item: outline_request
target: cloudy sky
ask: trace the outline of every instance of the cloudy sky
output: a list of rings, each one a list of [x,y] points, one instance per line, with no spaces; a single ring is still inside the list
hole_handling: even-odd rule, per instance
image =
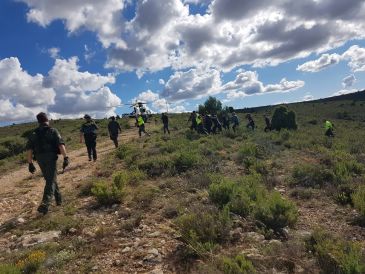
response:
[[[168,110],[177,112],[193,110],[210,95],[216,96],[227,105],[238,108],[315,99],[352,92],[365,88],[365,0],[255,0],[48,0],[0,0],[0,123],[6,123],[33,120],[34,114],[44,110],[53,117],[78,117],[87,112],[96,117],[104,117],[109,114],[131,112],[128,107],[119,105],[137,100],[147,101],[151,109],[158,112]]]

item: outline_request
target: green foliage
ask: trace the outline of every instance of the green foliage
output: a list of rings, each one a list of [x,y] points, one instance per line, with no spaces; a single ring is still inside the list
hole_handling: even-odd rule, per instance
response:
[[[209,186],[209,196],[212,202],[213,202],[219,206],[222,207],[229,203],[232,199],[233,194],[235,191],[236,187],[236,183],[228,180],[221,180],[220,182],[214,183]]]
[[[352,201],[353,199],[354,206],[359,212],[365,224],[365,186],[360,186],[357,190],[352,196]]]
[[[125,192],[124,185],[120,184],[121,182],[117,180],[112,183],[110,183],[104,180],[99,180],[94,183],[94,185],[91,190],[92,194],[96,197],[97,200],[100,205],[105,205],[107,206],[119,203],[121,203],[125,194]]]
[[[279,130],[286,128],[284,129],[291,129],[296,130],[298,127],[296,121],[296,116],[294,112],[292,111],[288,111],[287,107],[281,106],[277,108],[276,108],[273,115],[271,122],[272,122],[272,129]]]
[[[210,96],[209,97],[205,102],[204,105],[199,105],[199,113],[203,113],[216,114],[222,110],[222,104],[217,98]]]
[[[146,174],[142,171],[138,169],[134,169],[132,170],[123,170],[118,172],[113,175],[113,181],[117,188],[121,188],[127,185],[135,185],[139,184],[142,180],[146,179]]]
[[[200,161],[200,156],[194,151],[189,150],[187,151],[183,151],[178,154],[174,161],[174,166],[177,172],[184,172],[198,165]]]
[[[176,224],[181,235],[182,241],[187,244],[193,253],[202,257],[207,252],[211,252],[214,248],[216,244],[222,243],[228,240],[230,228],[232,223],[229,214],[228,210],[220,211],[210,208],[198,208],[193,212],[187,213],[177,218]]]
[[[322,187],[326,183],[332,182],[335,178],[334,172],[320,165],[305,164],[301,164],[294,167],[292,174],[292,180],[293,178],[292,184],[294,185],[306,187]]]
[[[283,228],[287,226],[292,226],[296,223],[298,216],[297,208],[293,203],[281,197],[280,193],[274,192],[269,195],[263,200],[259,200],[255,209],[255,218],[260,221],[268,228],[278,231]]]
[[[255,273],[255,269],[250,261],[245,258],[244,255],[238,255],[233,258],[225,257],[221,258],[218,262],[218,269],[222,271],[225,274],[250,274]]]
[[[141,186],[135,191],[134,195],[133,200],[139,208],[148,208],[151,204],[156,195],[159,193],[159,189],[155,187],[149,187]]]
[[[40,250],[34,250],[36,251],[31,251],[26,257],[20,260],[16,263],[16,265],[20,270],[21,268],[21,273],[32,274],[32,273],[36,273],[41,266],[44,262],[46,258],[46,254],[44,251]]]
[[[153,177],[160,176],[165,173],[171,172],[174,163],[171,160],[170,156],[166,155],[157,155],[142,159],[137,162],[138,166],[139,169],[144,171],[146,172],[148,176]]]
[[[20,270],[17,266],[10,264],[0,264],[0,273],[5,274],[21,274],[21,268]]]
[[[322,269],[323,273],[330,274],[334,273],[345,274],[357,274],[364,273],[365,269],[365,259],[364,255],[361,250],[361,246],[358,244],[343,240],[333,236],[332,235],[321,230],[316,230],[312,235],[308,242],[308,246],[311,251],[314,252],[318,260],[320,268]]]
[[[25,140],[21,138],[17,137],[10,137],[6,138],[0,139],[0,160],[9,157],[17,155],[25,151]]]

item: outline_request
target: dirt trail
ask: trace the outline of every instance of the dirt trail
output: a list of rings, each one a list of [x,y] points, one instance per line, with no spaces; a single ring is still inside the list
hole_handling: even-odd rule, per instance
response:
[[[27,165],[22,165],[19,169],[10,173],[0,177],[0,226],[5,222],[10,219],[28,216],[35,213],[37,207],[41,200],[43,193],[43,189],[45,184],[38,165],[36,165],[37,170],[34,175],[29,173]],[[96,165],[94,162],[89,162],[87,156],[86,147],[81,148],[68,153],[70,160],[70,165],[66,170],[64,174],[61,174],[62,156],[58,161],[58,182],[62,194],[68,190],[72,189],[76,182],[80,181],[91,175],[95,169]],[[97,143],[98,161],[101,161],[108,152],[114,150],[114,145],[111,140],[108,140]],[[123,131],[119,138],[120,143],[126,142],[136,136],[136,131],[133,129]]]

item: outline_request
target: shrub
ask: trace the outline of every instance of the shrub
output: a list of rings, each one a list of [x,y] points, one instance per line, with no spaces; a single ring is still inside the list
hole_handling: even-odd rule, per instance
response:
[[[228,180],[222,180],[222,181],[215,183],[211,184],[209,187],[209,196],[212,202],[213,202],[219,206],[219,207],[223,207],[231,201],[235,188],[236,183]]]
[[[95,183],[91,190],[92,194],[95,196],[97,200],[100,205],[112,205],[117,203],[121,203],[123,198],[125,194],[124,186],[123,185],[119,185],[111,184],[105,181],[101,180],[100,180],[96,182]]]
[[[178,154],[174,161],[174,166],[177,172],[184,172],[190,169],[199,164],[200,158],[198,154],[196,152],[192,151],[183,151]]]
[[[292,226],[296,223],[298,216],[297,208],[293,203],[281,197],[280,193],[276,192],[273,192],[262,200],[259,200],[255,209],[255,218],[264,224],[268,228],[272,229],[279,232],[283,228],[287,226]]]
[[[228,204],[230,211],[241,216],[245,217],[249,215],[251,213],[253,205],[254,204],[246,192],[240,189],[234,192]]]
[[[279,130],[283,129],[283,128],[296,130],[297,129],[296,116],[294,112],[292,111],[288,111],[286,107],[282,106],[276,108],[273,115],[272,120],[272,129]]]
[[[365,186],[362,186],[358,188],[358,189],[352,196],[353,204],[354,202],[354,207],[359,211],[361,216],[365,224]]]
[[[331,273],[348,274],[357,274],[364,273],[365,269],[364,254],[362,254],[360,245],[347,241],[339,239],[335,237],[330,234],[320,230],[316,230],[312,235],[308,242],[308,245],[312,252],[314,252],[318,260],[320,267],[324,273],[333,274]]]
[[[22,273],[36,273],[45,260],[46,258],[46,254],[44,251],[36,250],[37,251],[33,251],[27,255],[24,259],[18,261],[16,265],[19,269],[20,268]]]
[[[114,174],[113,179],[114,184],[118,187],[123,187],[129,184],[135,185],[146,178],[146,174],[142,171],[138,169],[133,169],[135,170],[128,171],[126,170],[120,171]]]
[[[326,183],[334,181],[335,176],[331,170],[327,169],[323,166],[319,165],[303,164],[302,165],[298,165],[294,167],[292,174],[293,184],[305,187],[321,187]]]
[[[5,274],[21,274],[21,270],[16,266],[11,264],[0,264],[0,273]]]
[[[138,164],[138,168],[146,172],[148,176],[153,177],[159,176],[163,174],[164,173],[173,171],[172,170],[173,164],[170,158],[170,157],[164,155],[156,156],[142,159]]]
[[[245,258],[244,255],[238,255],[233,258],[225,257],[221,258],[218,263],[218,269],[222,271],[225,274],[248,274],[255,273],[255,269],[250,261]]]
[[[133,198],[133,200],[137,205],[137,206],[141,208],[145,208],[149,207],[153,200],[156,195],[158,194],[159,190],[158,188],[154,187],[148,187],[142,186],[137,189]]]
[[[182,241],[187,244],[191,251],[196,255],[203,256],[207,251],[209,252],[213,250],[216,244],[222,243],[228,240],[231,226],[232,225],[228,210],[221,211],[211,208],[198,208],[193,212],[188,213],[177,218],[176,223],[177,226],[181,235]]]

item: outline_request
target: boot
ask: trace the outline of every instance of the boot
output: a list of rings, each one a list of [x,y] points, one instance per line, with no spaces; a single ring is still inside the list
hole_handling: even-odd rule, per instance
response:
[[[48,205],[43,203],[38,207],[37,211],[42,214],[45,215],[48,213]]]

